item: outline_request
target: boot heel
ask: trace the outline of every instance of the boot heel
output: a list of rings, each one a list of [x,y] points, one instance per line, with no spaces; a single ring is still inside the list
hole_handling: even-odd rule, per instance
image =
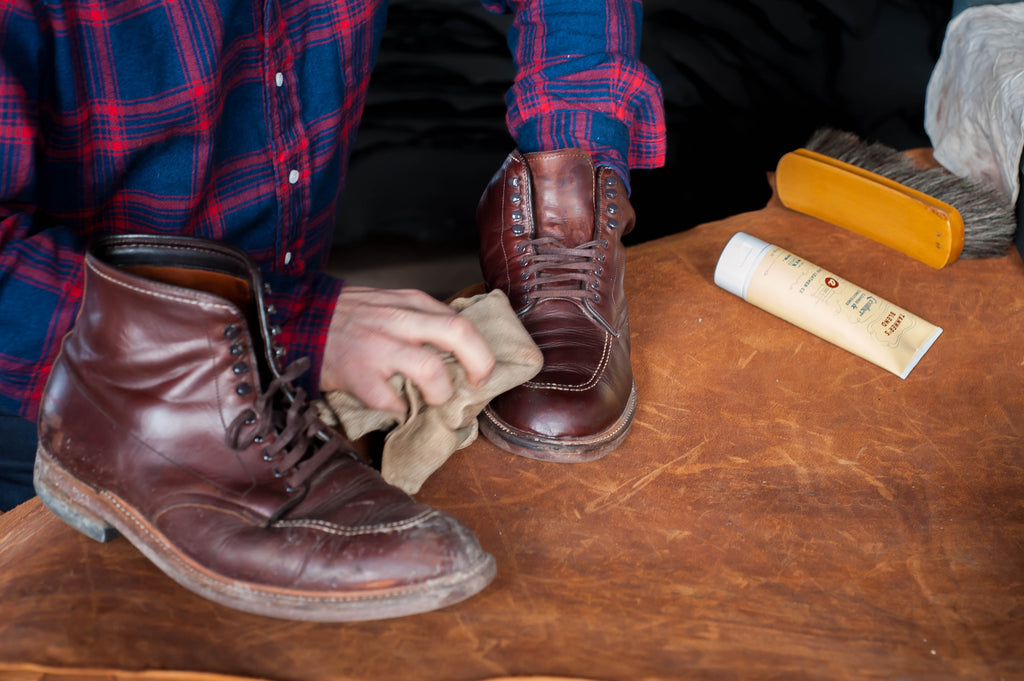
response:
[[[66,473],[59,470],[39,445],[34,466],[33,482],[36,493],[44,505],[60,519],[78,531],[99,542],[106,542],[119,536],[119,532],[97,514],[86,506],[88,494],[71,482]]]

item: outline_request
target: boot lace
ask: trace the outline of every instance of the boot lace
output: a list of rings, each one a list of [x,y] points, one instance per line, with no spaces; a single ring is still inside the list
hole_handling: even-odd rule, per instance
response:
[[[595,240],[569,248],[556,238],[542,237],[519,242],[516,251],[523,256],[520,262],[524,267],[521,276],[524,283],[523,303],[528,303],[550,298],[570,298],[599,301],[600,278],[603,273],[603,264],[606,258],[602,250],[608,247],[607,239]]]
[[[307,400],[305,390],[291,386],[291,382],[308,370],[310,365],[309,358],[302,358],[293,362],[273,380],[257,398],[254,407],[239,414],[228,427],[226,438],[228,446],[236,450],[244,449],[255,443],[269,442],[263,451],[263,460],[273,464],[273,476],[285,479],[286,491],[290,493],[305,489],[310,478],[338,453],[343,451],[354,456],[345,446],[346,442],[339,434],[325,428],[315,404]],[[330,433],[329,439],[325,442],[318,436],[322,433]]]

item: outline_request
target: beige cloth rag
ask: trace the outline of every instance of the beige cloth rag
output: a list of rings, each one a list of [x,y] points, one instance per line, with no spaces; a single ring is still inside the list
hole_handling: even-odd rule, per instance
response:
[[[324,399],[329,409],[326,420],[334,416],[349,438],[356,440],[371,432],[390,430],[385,439],[382,457],[382,474],[385,480],[411,494],[418,492],[425,480],[443,464],[455,451],[471,444],[478,435],[477,416],[492,398],[534,377],[542,368],[543,356],[515,314],[503,292],[496,290],[489,293],[452,301],[451,306],[463,316],[470,320],[491,347],[496,359],[495,367],[484,386],[476,387],[467,380],[465,370],[450,353],[437,351],[443,359],[454,388],[453,396],[442,405],[431,406],[424,403],[418,387],[401,375],[392,376],[390,383],[407,403],[407,412],[402,416],[366,408],[355,396],[338,391],[325,393]]]

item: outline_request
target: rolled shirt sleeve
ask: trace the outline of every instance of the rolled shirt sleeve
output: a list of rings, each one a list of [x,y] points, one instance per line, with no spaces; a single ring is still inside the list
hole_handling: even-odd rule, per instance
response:
[[[666,138],[662,93],[657,79],[639,59],[642,7],[640,0],[481,0],[489,11],[515,14],[507,39],[516,67],[516,78],[506,97],[508,127],[520,149],[527,152],[572,147],[586,148],[598,163],[613,167],[628,183],[630,168],[652,168],[664,165]]]

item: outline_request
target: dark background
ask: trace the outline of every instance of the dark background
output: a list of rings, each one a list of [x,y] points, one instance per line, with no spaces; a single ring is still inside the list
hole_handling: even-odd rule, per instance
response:
[[[929,0],[646,0],[641,57],[663,84],[669,141],[667,166],[659,170],[634,171],[632,200],[638,215],[637,229],[626,239],[631,244],[684,230],[699,224],[763,206],[770,194],[764,173],[774,168],[781,155],[802,145],[816,128],[828,124],[902,149],[930,145],[923,129],[925,89],[952,10],[952,2]],[[491,15],[475,0],[393,0],[339,216],[336,246],[394,239],[433,246],[475,246],[474,208],[484,187],[513,145],[504,124],[504,94],[514,74],[504,34],[510,17]]]

